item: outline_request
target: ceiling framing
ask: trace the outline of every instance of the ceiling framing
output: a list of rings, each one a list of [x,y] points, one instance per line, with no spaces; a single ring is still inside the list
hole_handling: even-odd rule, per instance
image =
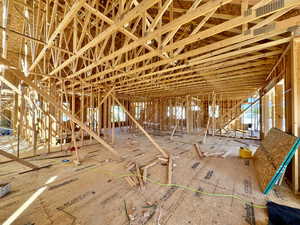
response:
[[[300,4],[299,0],[261,1],[255,0],[240,1],[234,0],[195,1],[177,0],[113,0],[2,0],[2,15],[5,3],[9,13],[7,22],[2,16],[0,27],[7,38],[1,37],[2,51],[15,66],[23,71],[40,88],[53,88],[77,93],[104,92],[113,87],[116,94],[132,97],[149,96],[154,97],[211,93],[233,93],[237,94],[252,93],[265,85],[267,77],[290,41],[290,31],[300,23],[299,8]],[[13,77],[6,78],[17,86],[19,81]]]

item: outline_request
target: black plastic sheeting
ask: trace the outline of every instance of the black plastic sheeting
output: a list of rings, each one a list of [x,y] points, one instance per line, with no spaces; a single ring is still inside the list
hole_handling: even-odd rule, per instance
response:
[[[269,225],[300,225],[300,209],[298,209],[282,205],[277,204],[273,202],[269,201],[267,204],[269,216]]]

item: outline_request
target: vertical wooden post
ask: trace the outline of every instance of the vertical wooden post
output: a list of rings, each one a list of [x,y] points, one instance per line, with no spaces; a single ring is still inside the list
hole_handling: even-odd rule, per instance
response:
[[[291,67],[292,61],[292,57],[291,50],[288,55],[287,53],[286,60],[286,65],[287,63],[285,74],[284,81],[284,85],[285,91],[284,89],[285,99],[285,131],[290,134],[292,134],[292,78],[292,65]]]
[[[84,105],[85,99],[84,94],[84,90],[82,87],[81,95],[80,104],[81,102],[80,109],[81,122],[84,123],[84,112],[85,114]],[[85,130],[81,129],[81,146],[85,145],[84,144],[84,131]]]
[[[283,85],[281,84],[277,84],[275,87],[275,124],[276,128],[283,130],[283,118],[284,114],[283,99]]]
[[[162,102],[162,98],[160,98],[158,103],[159,107],[158,105],[159,111],[159,117],[160,131],[164,130],[163,129],[163,113]]]
[[[93,89],[91,85],[91,89],[90,92],[91,92],[89,96],[89,104],[90,114],[88,116],[89,126],[90,130],[93,130],[94,132],[93,116],[94,112],[93,99]],[[92,138],[91,134],[89,138],[90,142],[91,143]]]
[[[276,126],[275,118],[276,118],[275,103],[275,94],[274,89],[271,93],[270,98],[272,107],[271,105],[271,114],[272,124],[272,128]]]
[[[212,136],[216,135],[215,134],[215,129],[216,125],[215,127],[216,121],[216,95],[217,94],[213,93],[212,109],[212,116],[213,114],[212,119]]]
[[[260,139],[263,139],[264,137],[264,131],[263,116],[263,101],[261,95],[262,97],[262,93],[260,92],[259,108],[259,116],[260,114],[259,118],[260,134]]]
[[[293,133],[296,137],[300,135],[300,27],[298,27],[294,34],[294,38],[292,40],[292,78],[291,82],[292,86],[292,117]],[[294,156],[292,164],[293,184],[293,188],[296,193],[299,193],[299,151],[297,151]]]
[[[103,124],[104,134],[106,137],[107,133],[107,120],[108,116],[107,111],[107,105],[108,99],[106,99],[103,104],[103,110],[104,108],[103,113]]]
[[[21,157],[20,156],[20,124],[18,124],[17,133],[17,158]]]
[[[186,96],[186,125],[187,133],[190,134],[192,129],[192,120],[191,109],[191,105],[190,96]]]
[[[110,100],[112,101],[112,104],[110,108],[111,108],[112,116],[111,114],[112,129],[112,138],[111,136],[112,140],[112,144],[114,144],[115,140],[115,117],[114,113],[115,115],[114,110],[115,110],[114,106],[115,102],[114,104],[114,99]]]
[[[17,132],[18,124],[18,117],[19,107],[19,103],[18,98],[19,100],[19,95],[16,93],[14,93],[14,109],[15,109],[13,113],[13,126],[14,132],[18,133]]]
[[[266,135],[269,130],[270,126],[269,128],[269,109],[270,111],[269,106],[269,95],[267,94],[263,96],[263,115],[264,131],[264,135]]]
[[[170,184],[172,184],[172,180],[173,168],[173,160],[171,155],[169,156],[168,165],[168,179],[167,183]]]
[[[32,111],[32,120],[33,136],[33,151],[34,157],[37,153],[37,135],[38,131],[36,127],[36,111],[35,106],[33,106]]]
[[[112,98],[110,97],[108,97],[108,110],[107,108],[108,112],[107,110],[108,114],[108,127],[109,133],[111,136],[112,129],[111,114],[111,110],[112,106],[111,108]]]
[[[48,153],[52,152],[51,151],[51,146],[52,132],[52,122],[50,116],[48,116],[48,145],[47,150],[48,148]]]
[[[248,0],[242,0],[241,3],[241,15],[244,16],[246,11],[248,8]],[[246,23],[242,25],[242,33],[244,33],[248,28],[248,23]]]
[[[76,155],[76,159],[75,163],[78,164],[80,163],[79,153],[78,150],[76,138],[75,131],[75,124],[74,122],[70,120],[71,124],[72,134],[72,138],[74,145]],[[74,88],[73,86],[72,92],[71,107],[72,107],[71,109],[72,115],[75,115],[75,97]],[[67,94],[66,97],[67,99]]]
[[[98,97],[98,136],[102,135],[101,134],[102,124],[102,105],[100,104],[101,100],[101,95],[99,92]]]
[[[60,128],[60,132],[59,130],[60,134],[60,148],[61,152],[63,150],[62,145],[63,147],[63,138],[64,140],[63,135],[64,122],[62,118],[64,114],[60,111],[59,114]],[[61,94],[60,99],[60,105],[63,106],[63,94]]]

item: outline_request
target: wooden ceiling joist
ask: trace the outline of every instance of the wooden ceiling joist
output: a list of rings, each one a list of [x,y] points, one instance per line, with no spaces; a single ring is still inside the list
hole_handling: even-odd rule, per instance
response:
[[[298,17],[291,18],[285,21],[280,22],[276,23],[275,29],[265,34],[262,34],[255,37],[251,34],[247,35],[242,35],[224,40],[198,49],[193,50],[183,54],[176,56],[171,59],[161,60],[157,62],[138,68],[122,74],[117,74],[112,77],[104,79],[102,78],[98,85],[109,81],[118,79],[131,74],[135,74],[145,70],[149,69],[170,63],[175,60],[181,60],[189,57],[194,56],[208,52],[208,53],[192,60],[189,60],[193,63],[197,59],[204,59],[206,56],[208,61],[210,56],[213,56],[214,53],[211,53],[211,51],[219,48],[221,49],[215,52],[215,56],[216,55],[229,51],[240,48],[243,46],[248,45],[272,36],[286,32],[288,27],[296,25],[300,20],[300,16],[296,16]],[[114,69],[110,69],[90,76],[84,79],[85,81],[89,81],[105,75],[106,74],[114,71]],[[117,69],[121,69],[121,68],[134,63],[138,60],[138,61],[142,60],[146,56],[142,56],[126,62],[115,67]],[[189,63],[184,65],[174,66],[168,69],[158,71],[154,73],[161,73],[176,69],[180,69],[194,65]],[[143,78],[154,75],[153,73],[152,73],[145,74]],[[70,86],[79,84],[78,82],[74,82]],[[229,46],[226,48],[222,48],[221,47],[225,46]],[[236,46],[232,44],[237,43]],[[233,52],[229,54],[234,54]]]
[[[150,94],[154,96],[156,92],[168,94],[170,88],[181,87],[189,93],[189,88],[199,84],[203,85],[203,91],[218,87],[226,81],[232,83],[239,83],[242,77],[252,73],[254,82],[269,74],[278,58],[291,39],[290,31],[300,23],[299,0],[285,0],[283,5],[271,0],[253,1],[220,0],[210,1],[199,0],[193,1],[156,0],[108,1],[87,0],[53,1],[38,0],[33,3],[15,0],[9,10],[18,15],[17,19],[13,18],[8,24],[0,28],[12,39],[7,41],[9,55],[12,50],[21,53],[13,55],[16,69],[25,63],[29,65],[29,80],[34,81],[37,87],[50,87],[59,93],[80,95],[82,91],[86,93],[104,93],[113,86],[115,94],[126,94],[133,96]],[[260,72],[254,70],[255,64],[257,68],[266,67]],[[13,46],[16,40],[20,40],[17,46]],[[256,87],[260,89],[260,83],[256,82]],[[67,91],[61,90],[64,85]]]

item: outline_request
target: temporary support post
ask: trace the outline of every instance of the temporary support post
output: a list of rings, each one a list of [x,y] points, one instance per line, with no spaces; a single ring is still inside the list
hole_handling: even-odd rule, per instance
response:
[[[292,86],[292,115],[293,133],[296,137],[300,135],[300,81],[300,62],[299,64],[300,58],[300,27],[298,27],[296,31],[294,33],[294,37],[292,40],[292,78],[291,82]],[[299,149],[295,154],[292,164],[293,184],[293,188],[296,193],[299,193]]]
[[[13,128],[15,133],[17,133],[18,121],[19,105],[19,96],[15,91],[14,96],[14,109],[15,109],[13,113]]]
[[[37,143],[38,131],[36,125],[37,125],[36,120],[36,111],[35,106],[33,106],[32,111],[32,120],[33,136],[33,151],[35,156],[37,153]]]
[[[264,135],[266,135],[270,128],[269,125],[269,109],[270,111],[269,106],[269,95],[267,94],[263,96],[263,117],[264,131]]]
[[[85,100],[84,94],[84,90],[82,87],[81,93],[81,97],[80,102],[81,100],[80,104],[81,102],[80,110],[80,114],[81,122],[84,123],[84,98]],[[81,146],[85,145],[84,144],[84,132],[82,128],[81,130]],[[100,134],[99,135],[100,137]]]
[[[262,115],[263,107],[262,94],[260,90],[259,95],[260,96],[259,99],[260,99],[259,102],[259,111],[260,115],[259,118],[260,130],[260,134],[259,136],[261,140],[264,138],[263,122],[263,115],[262,117],[263,113]]]
[[[168,165],[168,179],[167,183],[170,185],[172,184],[172,180],[173,168],[173,160],[171,155],[169,156]]]
[[[176,122],[176,125],[174,127],[170,137],[170,140],[172,140],[175,133],[178,125],[177,122]],[[176,116],[176,114],[175,115]],[[177,120],[176,121],[177,121]]]
[[[111,120],[110,122],[112,123],[112,128],[111,133],[112,131],[111,135],[112,133],[111,140],[112,144],[116,143],[115,142],[115,118],[116,120],[115,115],[115,110],[114,106],[115,102],[113,98],[112,101],[112,105],[110,109],[112,111]]]
[[[74,145],[76,156],[76,162],[74,163],[78,164],[80,163],[80,159],[78,150],[76,137],[75,132],[75,123],[73,122],[71,122],[72,136],[72,138]],[[74,88],[72,88],[72,92],[71,107],[72,115],[75,115],[75,97]],[[67,96],[66,97],[67,99]]]
[[[277,84],[275,87],[275,122],[276,128],[281,129],[282,131],[283,127],[283,120],[284,112],[283,101],[284,103],[283,96],[283,85],[281,84]]]
[[[193,121],[191,110],[191,98],[190,96],[186,96],[186,124],[187,132],[189,135],[192,131]]]
[[[52,137],[52,122],[50,116],[48,116],[48,147],[47,145],[48,153],[52,152],[51,151],[51,143],[52,139],[51,141]]]

